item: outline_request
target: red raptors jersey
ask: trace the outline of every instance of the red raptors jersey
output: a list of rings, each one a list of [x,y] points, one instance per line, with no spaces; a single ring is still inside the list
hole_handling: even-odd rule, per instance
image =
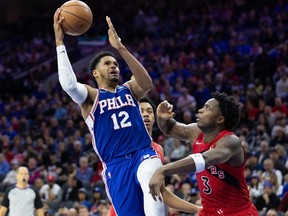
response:
[[[207,168],[203,171],[197,174],[197,181],[200,192],[203,208],[200,215],[232,215],[230,216],[241,215],[254,216],[258,215],[257,211],[250,201],[249,198],[249,193],[246,181],[244,175],[244,170],[246,157],[244,163],[238,167],[233,167],[226,163],[214,165]],[[196,140],[193,145],[193,153],[202,153],[210,149],[215,148],[217,141],[223,137],[227,135],[233,135],[234,133],[230,131],[225,130],[218,134],[218,135],[212,142],[204,144],[203,133],[200,134]]]
[[[160,157],[162,164],[164,164],[164,156],[163,151],[161,145],[160,145],[157,143],[153,141],[152,144],[152,146],[156,152],[159,157]]]

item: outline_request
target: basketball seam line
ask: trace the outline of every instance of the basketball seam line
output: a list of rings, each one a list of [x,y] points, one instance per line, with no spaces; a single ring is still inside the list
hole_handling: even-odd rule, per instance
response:
[[[79,31],[74,28],[70,25],[69,26],[69,22],[68,24],[64,19],[65,24],[67,24],[67,26],[68,26],[74,31],[78,33],[83,33]]]
[[[74,16],[84,21],[89,24],[92,24],[90,23],[86,20],[79,16],[75,15],[75,14],[68,11],[62,10],[64,12]]]

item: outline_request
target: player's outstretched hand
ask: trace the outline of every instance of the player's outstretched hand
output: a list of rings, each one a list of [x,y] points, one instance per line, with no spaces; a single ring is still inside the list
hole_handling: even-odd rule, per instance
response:
[[[169,103],[169,102],[165,100],[165,101],[162,102],[158,105],[157,110],[157,115],[159,118],[166,119],[172,118],[176,115],[175,114],[173,111],[173,105]]]
[[[64,32],[61,26],[63,21],[64,21],[64,17],[60,15],[60,13],[61,9],[59,8],[55,11],[54,16],[54,22],[53,26],[55,35],[55,41],[57,46],[63,44]]]
[[[112,47],[116,48],[114,49],[118,49],[124,46],[123,45],[121,42],[121,38],[118,35],[115,29],[109,16],[106,16],[106,20],[109,28],[108,31],[109,41]]]
[[[161,167],[157,169],[151,178],[149,183],[150,193],[155,201],[158,199],[161,201],[162,201],[160,192],[162,187],[165,187],[164,176],[162,173],[162,167]]]

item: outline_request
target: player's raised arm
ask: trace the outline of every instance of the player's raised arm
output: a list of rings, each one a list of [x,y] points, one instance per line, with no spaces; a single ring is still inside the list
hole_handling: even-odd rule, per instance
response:
[[[86,87],[82,84],[77,82],[77,79],[75,75],[71,64],[68,57],[66,49],[64,45],[63,39],[64,37],[64,32],[61,26],[62,22],[63,24],[64,19],[60,14],[60,9],[57,9],[54,15],[54,23],[53,28],[54,26],[55,39],[57,55],[58,71],[58,76],[60,84],[63,89],[72,99],[75,102],[81,106],[85,101],[88,95],[88,92]]]
[[[189,125],[182,123],[177,122],[174,118],[175,114],[173,111],[173,105],[169,103],[169,102],[165,100],[158,105],[157,110],[157,122],[159,127],[162,132],[166,134],[179,139],[183,141],[189,141],[193,140],[197,137],[200,132],[199,128],[197,127],[196,123],[188,124]]]
[[[108,32],[110,44],[118,51],[129,67],[135,79],[133,80],[128,81],[127,83],[131,88],[134,95],[138,99],[142,98],[143,97],[149,92],[152,87],[152,80],[149,75],[145,68],[143,66],[126,48],[122,43],[120,38],[117,33],[111,21],[110,17],[107,16],[106,19],[109,28]]]
[[[64,20],[64,16],[63,18],[60,14],[60,10],[61,11],[59,7],[55,12],[54,15],[54,23],[53,25],[55,37],[55,41],[56,47],[63,45],[64,45],[63,38],[64,40],[64,32],[61,25],[62,25],[62,24]]]

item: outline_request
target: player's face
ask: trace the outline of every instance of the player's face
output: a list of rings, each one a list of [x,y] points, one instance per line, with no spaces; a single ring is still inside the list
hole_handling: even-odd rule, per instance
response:
[[[18,172],[16,176],[17,182],[28,183],[29,177],[29,172],[27,168],[25,167],[20,167],[18,170]]]
[[[153,126],[155,121],[155,117],[154,114],[153,109],[150,103],[145,102],[141,102],[140,105],[141,113],[145,124],[147,129],[150,134],[152,133]]]
[[[118,83],[119,81],[119,67],[118,63],[115,58],[114,58],[111,56],[104,56],[100,61],[97,66],[95,75],[97,82],[107,82]]]
[[[220,119],[221,121],[220,117],[221,117],[223,121],[223,117],[224,118],[221,113],[221,111],[219,107],[219,103],[216,99],[212,98],[211,100],[210,98],[198,112],[196,121],[199,128],[204,131],[211,130],[215,129],[219,123]]]

